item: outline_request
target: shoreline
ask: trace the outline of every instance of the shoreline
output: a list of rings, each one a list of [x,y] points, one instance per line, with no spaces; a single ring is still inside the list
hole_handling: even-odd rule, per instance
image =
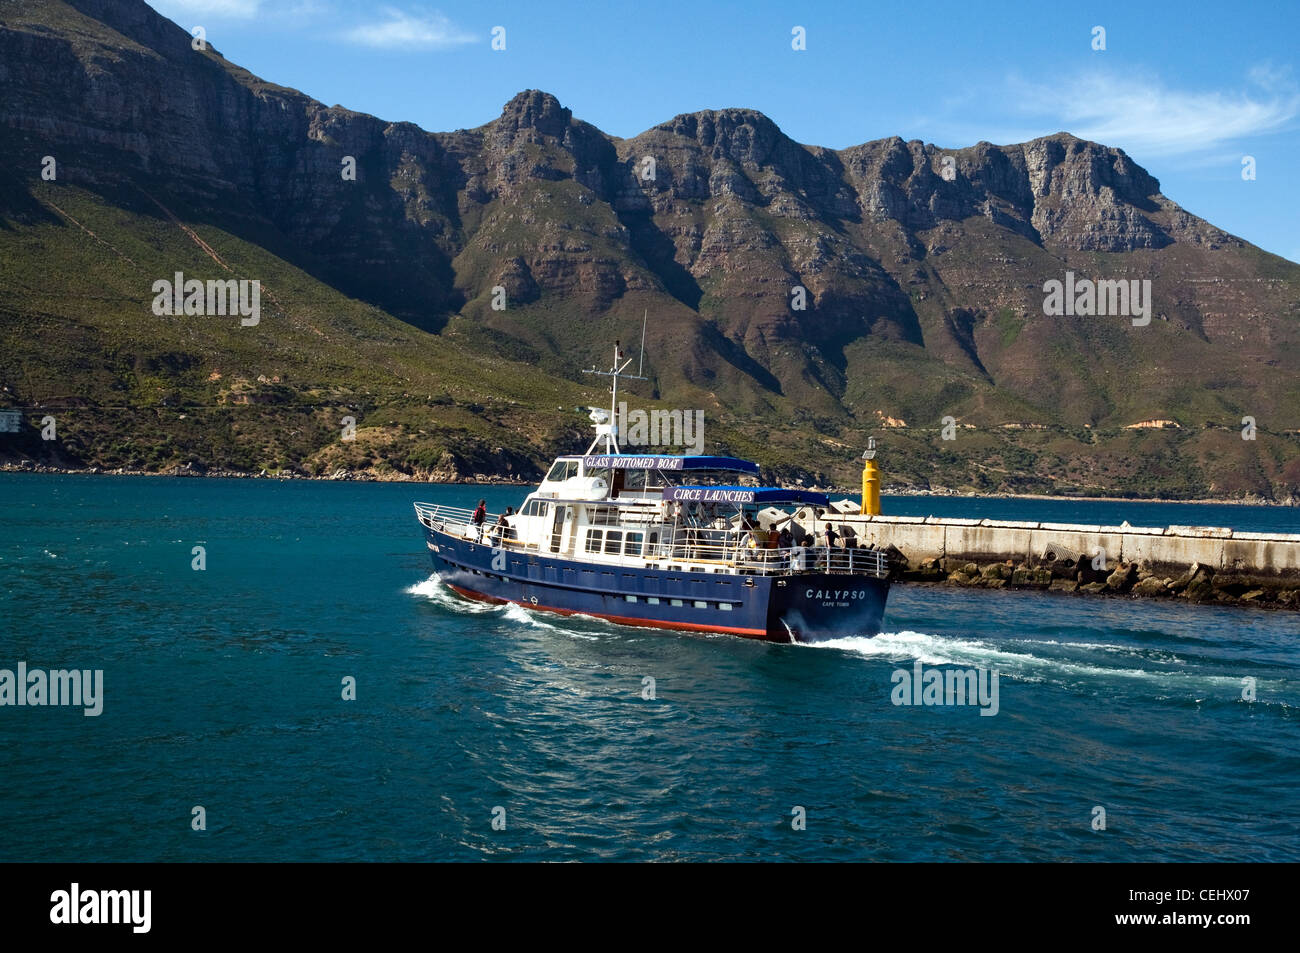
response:
[[[119,476],[287,480],[322,482],[402,482],[435,485],[533,487],[537,480],[515,480],[483,474],[456,479],[434,478],[443,475],[432,473],[426,476],[401,473],[379,474],[369,471],[338,470],[329,475],[316,476],[295,471],[270,472],[265,470],[257,472],[188,467],[176,467],[161,471],[101,467],[67,468],[36,464],[2,463],[0,473],[84,476]],[[1300,500],[1268,500],[1260,498],[1207,498],[1185,499],[1160,497],[1076,496],[1041,494],[935,492],[930,489],[882,488],[882,497],[928,497],[969,500],[1038,500],[1056,502],[1136,503],[1276,507],[1300,507]],[[831,495],[856,496],[856,491],[835,487],[813,487],[800,488]]]

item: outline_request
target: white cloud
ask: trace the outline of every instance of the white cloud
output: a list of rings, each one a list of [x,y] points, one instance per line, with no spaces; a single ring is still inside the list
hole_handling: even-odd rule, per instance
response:
[[[983,116],[970,105],[944,112],[964,114],[958,121],[934,119],[926,123],[937,137],[958,145],[981,140],[1010,144],[1061,131],[1122,149],[1137,156],[1200,156],[1213,151],[1224,153],[1244,139],[1285,129],[1300,113],[1300,90],[1289,72],[1264,65],[1253,68],[1241,88],[1229,90],[1193,90],[1172,88],[1156,76],[1138,73],[1090,72],[1055,78],[1046,83],[1008,76],[1001,91],[987,90],[976,101],[1011,104],[1004,114]]]
[[[213,19],[250,19],[256,17],[260,11],[262,0],[150,0],[150,4],[160,13],[174,20],[178,17],[203,17]]]
[[[344,38],[356,44],[377,48],[394,49],[430,49],[447,48],[474,42],[478,38],[453,25],[447,17],[438,12],[414,13],[390,7],[382,11],[383,19],[373,23],[360,25],[345,32]]]
[[[1286,75],[1257,68],[1251,76],[1255,89],[1200,91],[1172,89],[1156,78],[1096,73],[1036,88],[1017,83],[1020,109],[1027,114],[1050,116],[1064,129],[1084,138],[1148,155],[1200,152],[1220,147],[1225,143],[1279,130],[1300,114],[1300,93]]]

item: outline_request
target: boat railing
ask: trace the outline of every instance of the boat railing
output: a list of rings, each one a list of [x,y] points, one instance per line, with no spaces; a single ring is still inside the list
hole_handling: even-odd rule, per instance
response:
[[[424,526],[464,539],[516,552],[550,556],[581,557],[596,565],[645,567],[647,563],[682,571],[713,571],[765,575],[778,575],[807,572],[867,574],[883,578],[889,574],[889,560],[884,551],[868,547],[812,545],[770,548],[760,543],[761,535],[748,530],[688,527],[671,523],[632,523],[583,527],[582,531],[600,531],[600,551],[580,549],[573,543],[574,552],[559,553],[547,545],[512,539],[513,527],[496,526],[498,515],[490,513],[482,525],[474,525],[472,509],[415,503],[416,514]]]
[[[467,535],[460,530],[476,530],[473,520],[474,510],[470,509],[440,505],[432,505],[418,502],[414,504],[418,519],[422,524],[430,528],[438,528],[459,535]],[[495,523],[495,518],[489,515],[488,519]]]

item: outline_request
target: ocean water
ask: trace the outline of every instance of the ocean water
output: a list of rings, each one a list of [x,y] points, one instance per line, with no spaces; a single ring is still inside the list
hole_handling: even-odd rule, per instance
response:
[[[664,632],[465,603],[436,582],[410,504],[415,500],[470,506],[482,495],[494,511],[523,497],[519,488],[0,474],[0,667],[103,669],[103,714],[87,718],[79,708],[0,707],[0,860],[872,860],[881,861],[1300,860],[1300,660],[1296,614],[1125,600],[895,586],[881,637],[802,647]],[[1296,530],[1295,511],[1263,508],[887,498],[886,511],[1137,524],[1193,523]],[[892,705],[893,673],[922,665],[997,670],[999,713],[982,717],[977,707]],[[193,546],[205,547],[206,570],[192,569]],[[205,809],[206,830],[191,829],[195,806]],[[356,679],[356,700],[342,699],[346,677]],[[1255,701],[1241,698],[1245,679],[1254,679]]]

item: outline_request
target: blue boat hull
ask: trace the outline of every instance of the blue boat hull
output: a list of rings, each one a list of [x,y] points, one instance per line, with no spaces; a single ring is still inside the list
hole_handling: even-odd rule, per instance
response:
[[[509,603],[565,614],[585,614],[625,624],[702,632],[717,632],[776,642],[814,642],[849,636],[874,636],[880,632],[889,586],[888,580],[862,574],[804,572],[786,575],[742,575],[624,566],[606,566],[477,543],[425,527],[424,532],[434,567],[442,581],[466,597],[500,603]]]

